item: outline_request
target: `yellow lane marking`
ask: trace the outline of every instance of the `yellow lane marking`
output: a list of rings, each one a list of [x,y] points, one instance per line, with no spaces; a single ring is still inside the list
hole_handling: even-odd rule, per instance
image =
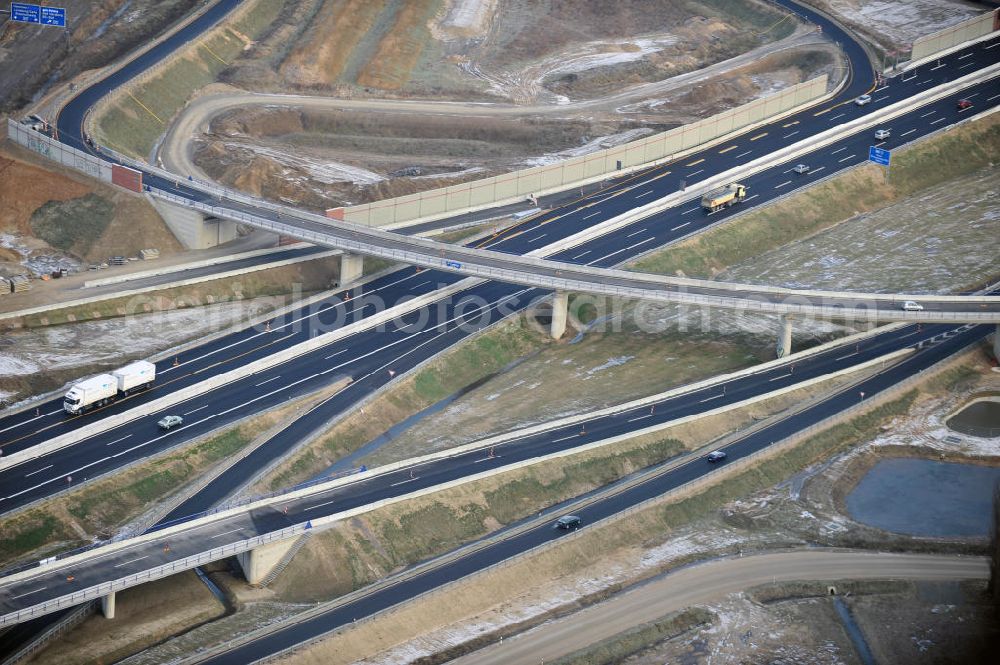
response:
[[[162,119],[161,119],[150,109],[137,98],[133,95],[131,91],[128,91],[128,95],[140,106],[148,113],[157,120],[161,124],[165,124]]]
[[[690,163],[684,165],[690,167],[701,163],[705,161],[705,160],[706,159],[702,158]]]
[[[768,135],[768,132],[764,132],[762,133],[748,139],[751,141],[754,141],[764,137]]]
[[[783,128],[785,128],[799,124],[798,120],[791,122],[782,125]]]
[[[724,154],[732,150],[736,149],[739,145],[733,145],[731,146],[726,148],[720,151],[719,150],[719,154]]]

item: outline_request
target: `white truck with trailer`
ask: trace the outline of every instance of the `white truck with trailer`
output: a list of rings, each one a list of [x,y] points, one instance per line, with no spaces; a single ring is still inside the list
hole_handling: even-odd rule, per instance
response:
[[[80,415],[92,409],[102,407],[134,392],[150,388],[155,379],[155,364],[145,361],[138,361],[114,371],[110,374],[103,374],[83,380],[73,385],[64,397],[64,411],[73,415]]]

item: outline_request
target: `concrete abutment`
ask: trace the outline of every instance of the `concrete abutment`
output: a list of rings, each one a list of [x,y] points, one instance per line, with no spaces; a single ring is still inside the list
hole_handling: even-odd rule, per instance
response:
[[[210,217],[192,209],[166,202],[156,197],[146,196],[178,241],[187,249],[207,249],[235,239],[238,235],[236,222],[215,217]]]
[[[298,536],[262,545],[251,550],[238,554],[237,559],[248,583],[252,585],[260,584],[276,565],[278,565],[295,544]]]

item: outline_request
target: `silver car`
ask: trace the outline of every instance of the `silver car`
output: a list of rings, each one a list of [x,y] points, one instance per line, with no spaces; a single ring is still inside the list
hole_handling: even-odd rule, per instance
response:
[[[856,98],[854,101],[855,105],[862,106],[867,104],[872,101],[872,97],[868,94],[864,94]]]
[[[174,427],[183,424],[183,418],[178,415],[168,415],[158,421],[157,425],[164,430],[169,430]]]

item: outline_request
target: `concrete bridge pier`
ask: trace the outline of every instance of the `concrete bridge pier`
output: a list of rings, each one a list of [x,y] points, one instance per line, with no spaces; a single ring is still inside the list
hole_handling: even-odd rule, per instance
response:
[[[295,545],[297,537],[286,539],[262,545],[236,556],[248,583],[252,585],[259,584]]]
[[[116,592],[111,592],[111,593],[101,598],[101,609],[102,613],[106,619],[115,619],[116,597]]]
[[[568,311],[568,293],[564,291],[556,291],[552,299],[551,320],[550,334],[555,339],[560,339],[565,332],[567,323]]]
[[[340,286],[346,286],[356,281],[361,278],[363,271],[363,255],[356,254],[352,254],[345,252],[341,256],[339,282]]]
[[[196,210],[172,204],[152,196],[146,196],[178,240],[187,249],[207,249],[237,238],[237,223],[230,220],[207,216]]]
[[[997,361],[1000,361],[1000,324],[997,325],[995,332],[993,336],[993,350],[994,356]]]
[[[792,329],[794,317],[790,315],[786,314],[781,316],[781,329],[778,340],[776,350],[776,357],[781,358],[789,355],[792,351]]]

